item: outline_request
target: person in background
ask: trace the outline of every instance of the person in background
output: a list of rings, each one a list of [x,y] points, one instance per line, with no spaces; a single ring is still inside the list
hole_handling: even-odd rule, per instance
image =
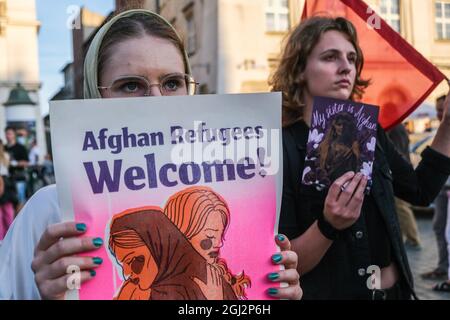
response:
[[[450,179],[448,179],[446,184],[440,193],[435,203],[435,211],[434,228],[438,242],[439,258],[438,271],[437,275],[447,279],[433,286],[433,290],[443,292],[450,292],[450,221],[449,208],[450,186]],[[449,102],[450,96],[440,96],[437,101],[437,115],[439,120],[442,121],[445,102]],[[432,279],[436,279],[440,277],[430,278]]]
[[[446,278],[449,265],[448,261],[449,257],[447,247],[447,242],[445,232],[447,217],[447,210],[448,198],[444,187],[441,191],[436,199],[435,198],[434,205],[433,229],[436,239],[438,251],[438,262],[436,268],[420,275],[423,279],[434,280],[442,280]],[[445,94],[436,99],[436,105],[437,117],[439,121],[443,121]]]
[[[9,156],[4,150],[3,140],[0,140],[0,243],[4,238],[14,218],[14,209],[13,204],[11,201],[11,192],[8,169],[9,165]],[[12,194],[14,194],[14,190],[12,190]]]
[[[416,220],[413,212],[409,203],[395,196],[395,203],[401,231],[405,244],[415,249],[421,249],[421,242]],[[403,156],[405,160],[411,163],[409,149],[410,140],[406,129],[403,124],[399,124],[388,132],[387,133],[391,141],[399,153]]]
[[[40,151],[37,145],[37,141],[34,139],[33,139],[30,150],[28,155],[29,161],[29,165],[31,166],[35,166],[39,164],[40,158]]]
[[[42,172],[41,172],[44,185],[48,185],[56,183],[55,182],[54,166],[53,164],[52,157],[50,154],[46,154],[44,158],[44,160],[42,164]]]
[[[26,201],[26,184],[27,176],[26,169],[29,164],[28,154],[27,150],[24,145],[19,143],[16,138],[16,134],[15,130],[11,127],[7,127],[5,130],[5,134],[7,141],[7,145],[4,150],[9,153],[10,159],[10,164],[9,171],[11,178],[14,182],[16,186],[18,200],[16,204],[16,212],[20,211]]]
[[[30,149],[28,155],[29,160],[27,186],[26,191],[26,195],[28,199],[41,187],[45,184],[42,173],[42,167],[40,161],[41,156],[39,148],[38,148],[36,139],[32,139],[30,146]]]

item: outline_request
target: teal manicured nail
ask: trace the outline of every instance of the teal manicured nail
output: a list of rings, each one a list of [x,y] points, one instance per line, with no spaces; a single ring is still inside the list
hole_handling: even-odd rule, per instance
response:
[[[101,247],[103,244],[103,240],[100,238],[95,238],[93,241],[94,246],[99,247]]]
[[[277,235],[277,239],[281,242],[285,241],[286,237],[285,239],[285,236],[281,235]]]
[[[274,281],[278,279],[279,278],[279,274],[277,273],[271,273],[268,275],[268,279],[272,281]]]
[[[273,262],[279,264],[277,263],[281,262],[282,258],[282,255],[280,254],[276,254],[272,256],[272,260]]]
[[[94,270],[90,270],[90,273],[91,277],[95,277],[96,275],[96,271]]]
[[[82,223],[78,223],[80,224],[76,224],[76,230],[79,232],[85,232],[87,228],[86,224]]]
[[[102,258],[98,257],[94,257],[93,260],[94,264],[98,265],[102,264],[103,260]]]
[[[278,289],[274,288],[269,288],[268,290],[268,294],[272,296],[278,294]]]

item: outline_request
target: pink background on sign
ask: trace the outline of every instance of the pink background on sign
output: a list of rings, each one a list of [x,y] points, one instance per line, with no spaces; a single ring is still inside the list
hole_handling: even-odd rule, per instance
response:
[[[274,228],[276,217],[276,198],[275,177],[269,176],[263,179],[258,176],[252,180],[225,182],[202,185],[209,187],[224,198],[230,209],[231,218],[221,255],[227,262],[229,268],[235,275],[243,270],[251,278],[252,287],[246,290],[248,298],[252,300],[269,299],[265,292],[270,287],[277,287],[267,280],[267,273],[279,271],[279,267],[273,265],[270,259],[272,255],[278,251],[274,239]],[[84,300],[99,299],[112,300],[122,281],[118,274],[118,270],[107,253],[108,241],[105,232],[112,216],[131,208],[136,208],[146,206],[158,206],[163,208],[168,198],[175,193],[184,189],[189,186],[179,186],[172,188],[163,188],[137,192],[127,191],[110,195],[110,200],[106,194],[94,196],[85,184],[79,184],[72,187],[73,202],[76,222],[85,222],[88,227],[87,236],[104,238],[104,247],[88,255],[101,257],[104,261],[102,266],[98,268],[96,277],[82,286],[79,298]]]

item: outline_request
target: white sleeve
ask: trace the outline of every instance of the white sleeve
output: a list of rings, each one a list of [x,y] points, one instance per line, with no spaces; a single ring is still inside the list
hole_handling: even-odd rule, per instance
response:
[[[41,189],[28,201],[11,226],[3,242],[0,246],[0,299],[5,299],[9,300],[13,299],[26,300],[40,299],[40,295],[34,280],[34,274],[31,269],[31,265],[35,248],[41,236],[47,227],[49,225],[61,222],[62,218],[58,203],[56,186],[52,185]]]

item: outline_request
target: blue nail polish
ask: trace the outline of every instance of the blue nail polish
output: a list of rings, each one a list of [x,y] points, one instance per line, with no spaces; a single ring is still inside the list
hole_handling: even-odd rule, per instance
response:
[[[268,279],[272,281],[274,281],[278,279],[279,278],[279,274],[277,273],[271,273],[268,275]]]
[[[79,232],[85,232],[87,228],[86,224],[82,223],[78,223],[77,225],[76,223],[76,230]]]
[[[274,288],[269,288],[267,292],[268,292],[268,294],[272,296],[278,294],[278,289]]]
[[[103,240],[101,238],[97,238],[93,240],[93,242],[94,246],[99,247],[101,247],[103,244]]]
[[[272,256],[272,260],[273,262],[279,264],[277,263],[281,262],[282,258],[282,255],[280,254],[276,254]]]
[[[281,242],[285,241],[286,237],[285,239],[285,236],[281,235],[277,235],[277,239]]]
[[[99,265],[101,265],[103,261],[103,259],[98,257],[94,257],[93,260],[94,264]]]
[[[95,277],[96,276],[96,272],[97,271],[93,270],[88,271],[90,272],[91,277]]]

